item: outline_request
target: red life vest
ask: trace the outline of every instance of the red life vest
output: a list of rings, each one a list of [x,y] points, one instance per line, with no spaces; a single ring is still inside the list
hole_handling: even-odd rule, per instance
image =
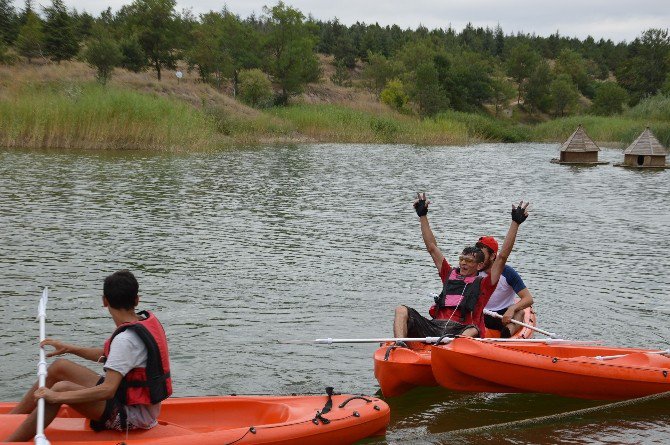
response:
[[[429,312],[434,318],[443,319],[451,319],[457,310],[460,316],[460,318],[452,320],[473,325],[472,313],[481,295],[481,282],[483,278],[477,275],[471,276],[460,276],[460,268],[453,268],[444,283],[442,291],[435,299],[435,304],[430,308]]]
[[[142,368],[135,368],[129,371],[123,379],[114,397],[124,405],[155,404],[169,397],[172,393],[172,387],[167,340],[163,327],[158,320],[151,312],[143,311],[138,313],[146,318],[137,321],[120,325],[114,332],[110,338],[105,341],[103,361],[106,361],[112,341],[118,334],[126,330],[133,330],[146,346],[148,353],[146,367]]]

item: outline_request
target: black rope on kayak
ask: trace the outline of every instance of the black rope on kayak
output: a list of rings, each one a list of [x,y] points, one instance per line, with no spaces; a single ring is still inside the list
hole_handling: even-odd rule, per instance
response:
[[[392,345],[388,347],[385,353],[384,360],[384,361],[388,361],[391,351],[397,348],[408,348],[409,350],[409,347],[405,342],[401,341],[395,341]]]
[[[363,396],[353,396],[347,399],[338,406],[340,408],[344,408],[350,401],[360,399],[360,400],[364,400],[366,403],[370,403],[373,401],[372,400]]]
[[[620,401],[598,406],[545,416],[489,425],[478,427],[457,430],[431,435],[431,438],[435,438],[440,441],[449,439],[455,436],[470,435],[490,432],[508,428],[513,428],[537,426],[547,423],[551,423],[556,421],[587,414],[630,406],[632,405],[670,397],[670,391],[654,394],[637,398]]]
[[[443,334],[443,335],[438,338],[438,340],[433,344],[438,345],[440,345],[445,338],[456,338],[460,336],[452,336],[446,333]],[[446,328],[445,329],[446,331]]]
[[[225,443],[224,445],[232,445],[239,442],[245,438],[249,433],[256,434],[256,430],[254,427],[250,427],[242,436],[235,440],[230,442]]]

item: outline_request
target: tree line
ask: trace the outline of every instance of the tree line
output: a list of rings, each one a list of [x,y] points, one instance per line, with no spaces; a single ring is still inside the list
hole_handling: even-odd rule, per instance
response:
[[[136,0],[114,12],[109,8],[98,16],[67,9],[61,0],[52,0],[51,4],[36,11],[32,0],[26,0],[24,7],[18,11],[9,0],[0,0],[0,61],[10,63],[19,55],[27,60],[44,59],[56,62],[78,58],[95,67],[99,81],[107,82],[116,66],[132,71],[153,70],[160,81],[164,69],[175,69],[177,61],[185,61],[200,80],[220,89],[225,87],[253,106],[282,105],[322,75],[317,54],[331,55],[335,66],[334,83],[350,86],[352,73],[359,71],[365,86],[376,92],[381,100],[400,111],[430,116],[445,110],[477,111],[488,105],[497,114],[514,101],[530,113],[549,113],[560,116],[578,111],[581,96],[591,100],[590,112],[601,114],[619,114],[625,105],[634,105],[647,96],[661,93],[670,94],[670,39],[667,29],[648,29],[630,43],[588,37],[583,40],[562,36],[557,32],[547,37],[521,33],[505,34],[499,25],[492,29],[468,25],[459,32],[450,27],[430,30],[422,26],[415,29],[360,23],[347,26],[335,19],[326,21],[317,20],[282,2],[263,8],[263,15],[243,18],[225,8],[196,16],[188,10],[177,13],[175,0]]]

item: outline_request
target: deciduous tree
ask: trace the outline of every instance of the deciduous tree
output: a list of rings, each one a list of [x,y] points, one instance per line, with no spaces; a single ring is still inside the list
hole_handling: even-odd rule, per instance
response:
[[[539,54],[531,48],[529,44],[525,43],[521,43],[511,49],[507,58],[507,72],[514,80],[518,86],[518,93],[517,102],[520,103],[525,82],[535,69],[540,60]]]
[[[175,0],[135,0],[132,4],[123,8],[120,12],[130,29],[128,34],[136,36],[139,43],[147,57],[150,64],[156,72],[158,80],[161,80],[161,72],[163,68],[174,69],[177,58],[177,29],[175,17]]]
[[[281,90],[276,100],[277,104],[286,104],[290,96],[301,92],[306,83],[317,80],[320,74],[318,63],[314,50],[316,38],[305,22],[303,13],[280,2],[272,8],[266,7],[264,10],[267,16],[267,46],[270,56],[269,67],[270,71]]]
[[[566,74],[561,74],[551,83],[550,90],[554,112],[555,116],[563,116],[567,113],[577,104],[579,93],[571,78]]]
[[[378,94],[385,88],[389,80],[399,77],[404,71],[404,67],[401,62],[394,59],[389,59],[385,56],[379,53],[374,53],[370,52],[367,57],[368,61],[364,66],[362,76],[368,87]]]
[[[548,112],[552,102],[550,87],[552,81],[554,77],[550,67],[546,60],[542,60],[538,64],[526,83],[524,93],[524,104],[527,105],[531,113],[538,111]]]
[[[623,110],[623,105],[628,101],[628,95],[625,89],[614,82],[608,81],[600,84],[597,88],[592,106],[592,111],[597,114],[605,115],[620,114]]]
[[[123,57],[120,47],[115,41],[108,36],[99,36],[88,43],[88,45],[84,53],[84,58],[88,64],[97,70],[96,78],[104,86],[111,77],[114,68],[120,65]]]

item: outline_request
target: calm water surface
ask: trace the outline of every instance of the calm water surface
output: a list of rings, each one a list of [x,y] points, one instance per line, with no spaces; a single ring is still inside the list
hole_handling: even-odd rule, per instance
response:
[[[48,334],[72,342],[99,345],[114,328],[100,300],[103,277],[115,270],[128,267],[139,277],[142,306],[156,310],[169,333],[177,395],[321,393],[326,385],[341,391],[371,394],[379,389],[372,370],[374,345],[276,345],[275,339],[312,339],[322,337],[373,337],[390,335],[394,306],[404,303],[425,311],[440,283],[429,255],[425,251],[411,202],[416,191],[427,191],[433,203],[429,216],[440,247],[450,260],[484,233],[501,238],[508,228],[511,203],[522,199],[532,201],[532,215],[522,227],[511,261],[535,296],[540,326],[570,338],[602,340],[611,345],[669,347],[670,279],[670,170],[648,172],[604,166],[579,168],[549,164],[558,146],[538,144],[489,144],[463,148],[356,145],[311,145],[236,150],[210,154],[178,155],[134,153],[0,151],[0,320],[0,400],[17,400],[35,377],[38,327],[34,317],[41,286],[50,285]],[[512,428],[479,435],[445,438],[443,432],[558,413],[604,404],[542,395],[459,394],[440,389],[419,389],[389,401],[393,412],[386,443],[667,443],[670,439],[670,404],[667,399],[534,427]],[[605,149],[600,158],[615,162],[622,158],[621,150]]]

